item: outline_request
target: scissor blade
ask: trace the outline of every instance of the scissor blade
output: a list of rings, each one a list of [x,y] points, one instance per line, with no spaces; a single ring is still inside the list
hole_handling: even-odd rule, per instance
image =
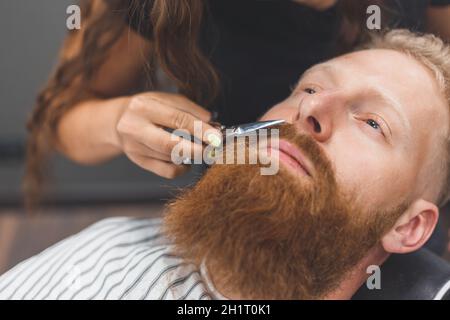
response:
[[[234,126],[227,128],[225,128],[224,133],[226,136],[229,135],[239,135],[244,134],[262,129],[271,127],[285,122],[285,120],[271,120],[269,121],[262,121],[250,123]]]

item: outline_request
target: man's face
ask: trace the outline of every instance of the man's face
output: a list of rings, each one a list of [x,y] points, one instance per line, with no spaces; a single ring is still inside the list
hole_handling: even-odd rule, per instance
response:
[[[360,52],[338,58],[313,68],[305,74],[292,96],[269,111],[262,119],[284,119],[291,123],[280,127],[279,155],[280,171],[274,176],[261,175],[259,165],[215,164],[195,186],[169,205],[165,221],[166,230],[181,254],[197,263],[205,260],[224,285],[248,298],[285,299],[323,298],[338,288],[352,269],[374,248],[404,213],[416,196],[433,195],[435,190],[424,182],[431,181],[430,174],[434,156],[440,149],[438,142],[447,130],[447,115],[432,75],[416,61],[392,51],[374,50]],[[296,152],[300,153],[300,163],[291,158]],[[429,130],[429,123],[440,129]]]
[[[310,134],[320,146],[333,165],[339,185],[350,192],[357,190],[360,200],[370,208],[391,208],[406,200],[421,196],[433,201],[439,188],[440,170],[436,170],[436,159],[442,155],[443,142],[448,130],[448,113],[445,102],[432,73],[416,60],[405,55],[391,50],[366,50],[342,56],[314,67],[306,72],[290,97],[267,112],[261,119],[284,119],[296,126],[300,132]]]

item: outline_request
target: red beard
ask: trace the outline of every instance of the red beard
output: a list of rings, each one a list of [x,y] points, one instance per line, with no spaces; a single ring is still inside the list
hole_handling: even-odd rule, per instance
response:
[[[314,166],[314,175],[308,183],[292,174],[282,165],[278,174],[270,176],[260,175],[260,165],[214,165],[193,188],[185,192],[168,205],[165,217],[165,229],[169,237],[173,240],[179,254],[198,265],[205,259],[214,279],[220,279],[221,285],[247,299],[320,299],[338,287],[348,273],[380,239],[385,232],[390,229],[403,210],[403,206],[388,212],[364,212],[355,206],[351,198],[344,195],[337,186],[331,164],[315,141],[309,135],[299,135],[292,125],[284,125],[280,128],[280,137],[297,146]]]

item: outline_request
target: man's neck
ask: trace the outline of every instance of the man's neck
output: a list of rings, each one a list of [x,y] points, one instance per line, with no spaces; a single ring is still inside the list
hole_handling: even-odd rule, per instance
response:
[[[325,300],[349,300],[364,283],[366,282],[369,275],[367,272],[367,268],[372,265],[381,266],[390,255],[378,246],[371,249],[365,257],[345,276],[344,280],[340,283],[339,287],[322,298]],[[211,265],[206,264],[202,267],[204,268],[209,281],[214,290],[220,293],[220,295],[227,299],[234,300],[247,300],[250,298],[241,295],[238,291],[227,287],[215,270]]]
[[[372,265],[381,266],[386,260],[390,255],[380,247],[377,246],[371,249],[368,253],[348,274],[340,284],[339,288],[333,291],[326,295],[323,299],[326,300],[347,300],[351,299],[356,292],[367,280],[370,274],[368,273],[367,268]]]

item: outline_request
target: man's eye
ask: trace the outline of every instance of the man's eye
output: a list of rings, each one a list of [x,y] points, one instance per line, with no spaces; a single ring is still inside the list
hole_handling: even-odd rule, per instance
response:
[[[379,116],[375,114],[367,114],[365,115],[358,115],[357,114],[356,119],[360,121],[361,126],[363,126],[363,129],[370,134],[372,134],[375,130],[376,134],[377,135],[381,135],[380,134],[385,138],[387,139],[386,132],[390,132],[389,126],[386,123],[384,119]],[[370,126],[370,128],[367,128],[366,125]]]
[[[310,88],[305,88],[304,91],[305,92],[309,94],[315,94],[316,92],[314,89]]]
[[[366,123],[373,128],[377,130],[380,130],[381,129],[379,123],[372,119],[368,119],[367,121],[366,119]]]

